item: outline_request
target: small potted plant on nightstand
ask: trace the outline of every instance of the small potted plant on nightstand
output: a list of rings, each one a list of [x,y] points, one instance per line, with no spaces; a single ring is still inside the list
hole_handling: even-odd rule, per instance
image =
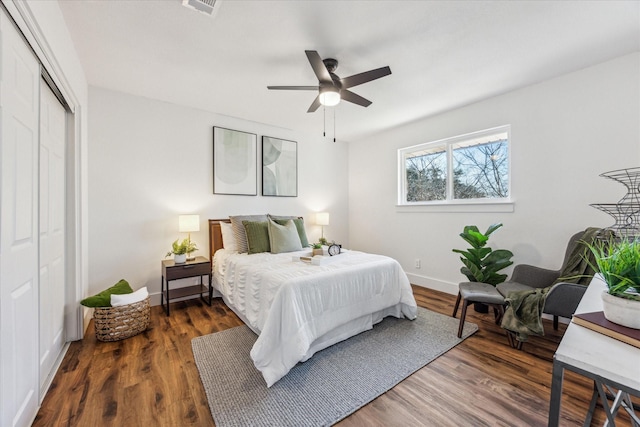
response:
[[[172,249],[167,253],[165,257],[169,257],[172,253],[174,256],[174,261],[176,264],[185,263],[188,254],[197,250],[197,245],[193,242],[186,238],[181,242],[179,244],[179,239],[176,239],[172,244]]]

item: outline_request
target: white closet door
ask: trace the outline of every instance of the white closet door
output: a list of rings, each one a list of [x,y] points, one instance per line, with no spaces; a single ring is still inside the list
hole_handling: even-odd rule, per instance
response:
[[[28,426],[37,412],[39,394],[38,381],[38,289],[39,285],[38,244],[38,158],[39,151],[38,130],[40,71],[38,62],[1,9],[0,12],[0,230],[0,361],[1,369],[0,394],[0,426]]]
[[[65,124],[65,110],[46,83],[41,80],[40,99],[40,264],[40,389],[42,397],[50,382],[53,368],[64,347],[65,341],[64,325],[65,293],[65,144],[66,139]]]

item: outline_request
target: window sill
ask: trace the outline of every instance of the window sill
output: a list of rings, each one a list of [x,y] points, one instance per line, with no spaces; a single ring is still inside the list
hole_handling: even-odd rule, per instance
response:
[[[503,202],[438,202],[421,204],[401,205],[396,205],[396,213],[459,213],[512,213],[515,209],[515,202],[511,201]]]

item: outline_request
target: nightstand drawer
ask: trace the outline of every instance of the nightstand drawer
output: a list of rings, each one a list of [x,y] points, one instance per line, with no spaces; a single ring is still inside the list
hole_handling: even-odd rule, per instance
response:
[[[203,262],[205,263],[175,265],[170,267],[166,267],[166,273],[165,280],[176,280],[176,279],[192,277],[202,275],[207,275],[211,273],[211,262]]]

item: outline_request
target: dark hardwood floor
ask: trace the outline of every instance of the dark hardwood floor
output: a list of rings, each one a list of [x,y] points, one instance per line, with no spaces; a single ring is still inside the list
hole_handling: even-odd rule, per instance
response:
[[[120,342],[106,343],[96,341],[92,323],[83,340],[72,343],[45,399],[33,426],[214,426],[194,361],[190,341],[194,337],[216,332],[243,324],[219,298],[209,307],[196,299],[172,304],[171,317],[167,317],[159,306],[152,307],[151,327],[144,333]],[[521,352],[509,347],[504,331],[493,323],[493,314],[478,314],[470,306],[466,320],[479,324],[478,332],[401,383],[339,423],[340,427],[369,426],[543,426],[547,424],[553,354],[566,327],[554,332],[550,322],[545,324],[547,336],[530,338]],[[565,375],[561,426],[581,426],[591,396],[592,382],[568,371]],[[418,305],[451,316],[455,296],[414,286],[414,292]],[[598,407],[593,425],[602,425],[605,418],[602,408]],[[629,416],[618,415],[617,425],[630,426]]]

